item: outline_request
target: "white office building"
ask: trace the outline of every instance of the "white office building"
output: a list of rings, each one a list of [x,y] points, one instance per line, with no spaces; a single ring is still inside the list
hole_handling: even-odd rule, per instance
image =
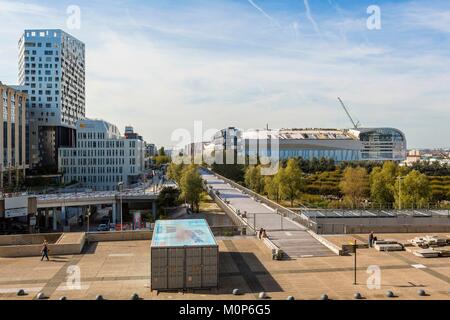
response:
[[[30,157],[30,165],[45,167],[57,167],[58,147],[73,147],[75,142],[75,126],[77,121],[85,117],[85,44],[64,31],[57,29],[34,29],[32,30],[25,30],[19,41],[19,84],[28,88],[28,111],[31,152]]]
[[[79,182],[83,187],[87,187],[96,190],[116,190],[119,182],[123,182],[124,187],[137,182],[142,176],[144,169],[144,154],[145,150],[144,141],[137,139],[130,139],[122,136],[116,126],[102,120],[94,120],[86,119],[77,121],[76,130],[76,147],[70,148],[59,148],[58,167],[63,176],[63,182],[67,183],[75,181]]]

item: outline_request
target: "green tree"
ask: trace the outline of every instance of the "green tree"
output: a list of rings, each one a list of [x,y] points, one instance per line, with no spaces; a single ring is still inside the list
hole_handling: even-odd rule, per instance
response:
[[[212,170],[220,175],[221,175],[238,183],[244,183],[244,178],[245,170],[244,165],[240,164],[219,164],[213,163],[211,166]]]
[[[164,147],[161,147],[158,152],[158,155],[161,156],[166,156],[165,150]]]
[[[168,156],[164,155],[160,155],[156,156],[152,159],[154,160],[156,165],[159,166],[163,164],[169,163],[170,162],[170,158]]]
[[[422,208],[428,205],[432,195],[431,191],[431,187],[427,176],[415,170],[413,170],[401,179],[397,179],[395,186],[395,202],[397,208]]]
[[[185,200],[186,202],[190,204],[192,209],[197,212],[199,211],[199,205],[201,198],[201,196],[203,189],[202,179],[200,174],[196,165],[192,164],[187,167],[183,171],[180,181],[181,194],[181,198]]]
[[[394,191],[395,183],[398,172],[398,167],[393,161],[388,161],[383,164],[383,167],[375,167],[372,171],[370,175],[370,189],[371,199],[374,204],[378,206],[386,207],[391,204],[395,202],[394,195]]]
[[[260,167],[259,166],[255,166],[251,165],[253,166],[248,166],[245,172],[244,178],[245,184],[247,187],[258,193],[261,193],[264,189],[264,180],[262,176],[261,175]]]
[[[157,201],[158,203],[158,207],[171,207],[175,206],[180,195],[180,193],[179,189],[172,187],[165,187],[159,192]]]
[[[354,168],[350,166],[344,170],[343,176],[339,185],[342,193],[344,194],[344,200],[349,203],[353,207],[357,207],[361,202],[367,194],[369,189],[369,180],[368,175],[366,169],[362,167],[358,167]]]
[[[287,162],[286,167],[276,174],[279,175],[280,183],[280,187],[281,195],[286,199],[290,201],[291,207],[293,206],[295,200],[299,195],[304,183],[302,173],[297,161],[294,159],[289,159]]]
[[[274,200],[279,203],[281,191],[280,190],[280,186],[281,184],[280,179],[282,175],[282,174],[279,173],[285,169],[280,167],[277,174],[276,174],[272,176],[265,176],[264,179],[264,190],[267,195],[269,198]]]
[[[179,185],[180,185],[180,182],[185,165],[182,163],[177,164],[173,162],[171,163],[170,163],[167,169],[167,174],[168,178],[173,180],[174,181]]]

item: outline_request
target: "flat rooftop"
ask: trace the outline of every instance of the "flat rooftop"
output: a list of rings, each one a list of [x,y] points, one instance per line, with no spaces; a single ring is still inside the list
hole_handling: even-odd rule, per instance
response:
[[[173,247],[196,246],[217,246],[216,242],[209,226],[205,219],[180,219],[178,220],[157,220],[155,226],[151,246],[154,247]]]
[[[384,210],[370,209],[366,210],[328,209],[308,209],[300,211],[309,218],[359,218],[357,217],[368,218],[405,216],[420,217],[426,217],[439,216],[450,217],[450,210],[441,209],[429,210],[424,209],[406,210]]]
[[[331,299],[353,299],[354,292],[358,291],[367,299],[386,299],[385,294],[387,290],[392,290],[398,296],[394,299],[450,299],[450,258],[425,259],[417,257],[409,252],[379,252],[373,249],[358,249],[357,285],[353,285],[353,256],[337,256],[313,257],[282,261],[274,261],[263,241],[252,238],[234,237],[232,238],[217,238],[220,252],[219,263],[219,289],[201,290],[190,292],[151,292],[149,288],[150,256],[150,241],[93,242],[86,246],[83,255],[51,256],[51,262],[41,261],[39,257],[21,258],[0,258],[0,299],[34,299],[41,290],[51,299],[58,299],[63,295],[70,299],[94,299],[96,295],[101,294],[107,299],[129,299],[133,293],[137,293],[145,299],[257,299],[259,291],[266,291],[272,299],[284,299],[291,294],[297,299],[319,299],[321,294],[327,293]],[[367,268],[374,265],[379,266],[381,270],[381,287],[377,289],[368,289],[366,282],[368,277]],[[68,270],[73,270],[74,266],[79,267],[81,282],[78,288],[67,281]],[[245,294],[238,296],[231,295],[233,288],[239,288]],[[28,295],[20,297],[15,295],[20,288],[26,290]],[[423,288],[429,295],[421,298],[416,292]]]
[[[254,139],[266,137],[270,136],[272,139],[276,138],[282,140],[349,140],[356,140],[357,138],[351,134],[348,130],[334,129],[302,129],[281,129],[276,131],[258,130],[251,130],[243,132],[243,138],[248,139]]]

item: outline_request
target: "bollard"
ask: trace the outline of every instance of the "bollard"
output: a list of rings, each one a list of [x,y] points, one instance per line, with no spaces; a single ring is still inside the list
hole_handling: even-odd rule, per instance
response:
[[[42,300],[46,298],[43,292],[39,292],[37,295],[37,299]]]
[[[61,300],[66,300],[68,299],[64,296],[62,296],[58,299]]]
[[[289,296],[285,299],[288,300],[295,300],[294,296]]]
[[[426,296],[426,294],[425,290],[421,289],[419,290],[418,291],[418,295],[421,296]]]
[[[320,300],[328,300],[329,298],[327,294],[323,294],[320,298]]]
[[[101,295],[97,295],[95,298],[95,300],[104,300],[103,296]]]
[[[240,290],[236,288],[234,290],[233,288],[232,294],[235,295],[239,295],[240,294]]]
[[[25,293],[24,289],[19,289],[21,290],[18,290],[17,294],[18,296],[22,296],[26,295],[26,291]]]
[[[390,298],[394,297],[394,295],[393,291],[389,291],[391,290],[387,291],[386,295],[389,299]]]
[[[131,300],[140,300],[140,298],[138,294],[136,293],[135,293],[131,296]]]
[[[362,295],[358,292],[357,291],[354,295],[354,298],[357,299],[362,299]]]
[[[267,294],[264,292],[260,292],[259,295],[259,299],[266,299],[267,298]]]

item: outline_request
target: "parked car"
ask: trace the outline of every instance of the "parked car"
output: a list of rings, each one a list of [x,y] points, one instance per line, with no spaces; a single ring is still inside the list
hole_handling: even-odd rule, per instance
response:
[[[105,224],[101,224],[97,227],[97,231],[109,231],[109,227]]]

